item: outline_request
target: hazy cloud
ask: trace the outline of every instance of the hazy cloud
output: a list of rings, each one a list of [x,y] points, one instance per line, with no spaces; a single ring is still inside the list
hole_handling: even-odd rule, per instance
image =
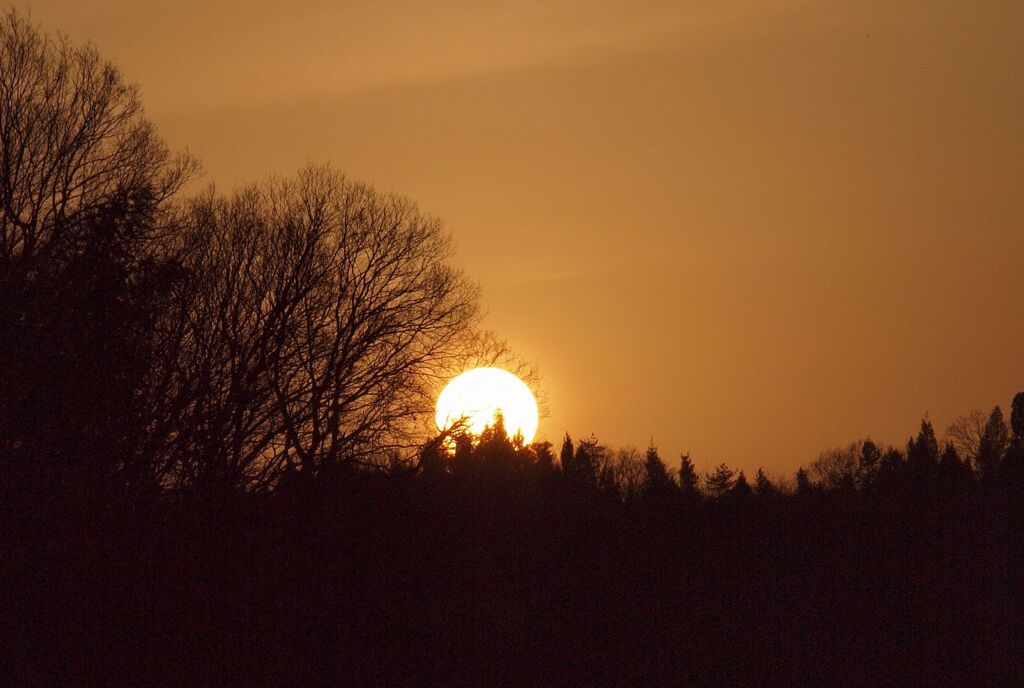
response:
[[[148,84],[176,85],[188,93],[174,102],[175,109],[209,109],[243,103],[252,106],[298,99],[349,96],[376,89],[455,79],[597,59],[610,53],[672,49],[681,40],[704,41],[715,27],[741,25],[765,16],[783,16],[794,7],[808,4],[800,0],[781,2],[624,2],[532,1],[515,3],[462,1],[441,3],[417,1],[335,3],[322,0],[283,3],[261,0],[232,7],[192,0],[182,2],[125,0],[103,0],[87,5],[61,0],[34,14],[38,18],[73,16],[76,38],[90,38],[103,47],[117,40],[118,61],[131,66],[131,75]],[[139,32],[126,35],[116,31],[123,23],[131,23]]]

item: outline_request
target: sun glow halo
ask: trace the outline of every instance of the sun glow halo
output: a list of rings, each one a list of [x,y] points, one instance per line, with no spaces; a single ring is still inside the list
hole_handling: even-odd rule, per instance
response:
[[[467,418],[467,432],[478,436],[487,426],[492,424],[497,410],[502,412],[507,433],[511,438],[519,431],[527,444],[534,438],[539,422],[539,413],[535,398],[529,387],[516,376],[502,369],[490,367],[469,370],[452,379],[441,393],[437,400],[435,420],[439,430],[445,430],[462,418]]]

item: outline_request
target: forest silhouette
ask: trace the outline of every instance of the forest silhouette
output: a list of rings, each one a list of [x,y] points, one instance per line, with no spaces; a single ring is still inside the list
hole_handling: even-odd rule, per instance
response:
[[[701,476],[689,454],[666,462],[653,442],[646,450],[606,447],[595,437],[527,444],[506,434],[501,416],[478,437],[430,428],[431,409],[439,382],[474,364],[518,365],[508,346],[481,328],[476,287],[447,263],[452,247],[440,224],[410,202],[317,167],[225,195],[212,188],[189,197],[183,191],[199,170],[193,157],[169,152],[143,114],[138,94],[95,50],[48,37],[23,16],[9,11],[0,22],[0,390],[0,679],[12,686],[95,685],[1013,685],[1021,680],[1024,392],[1011,399],[1008,424],[1000,408],[959,417],[940,439],[927,418],[903,448],[864,440],[824,452],[790,479],[720,466]]]

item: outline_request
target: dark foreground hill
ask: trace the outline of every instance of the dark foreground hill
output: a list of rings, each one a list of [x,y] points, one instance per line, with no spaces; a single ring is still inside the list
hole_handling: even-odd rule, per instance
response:
[[[1021,680],[1021,499],[1002,485],[893,482],[868,490],[688,498],[677,491],[624,503],[553,470],[533,468],[519,473],[398,476],[350,475],[271,497],[181,498],[150,505],[75,511],[74,500],[5,512],[3,610],[5,683],[11,685],[1015,685]]]

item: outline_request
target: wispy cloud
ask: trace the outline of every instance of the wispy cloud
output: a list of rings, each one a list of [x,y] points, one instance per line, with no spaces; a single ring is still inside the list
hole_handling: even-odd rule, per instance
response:
[[[102,44],[105,31],[126,23],[137,27],[130,46],[139,52],[127,60],[143,69],[143,86],[150,82],[178,87],[164,90],[188,93],[173,104],[177,109],[214,108],[243,103],[252,106],[298,99],[354,96],[368,91],[593,60],[610,53],[665,48],[681,35],[697,40],[712,27],[782,10],[802,0],[740,2],[736,1],[649,2],[553,0],[511,3],[458,1],[442,3],[407,0],[345,3],[311,0],[284,3],[259,0],[247,4],[185,1],[98,0],[81,13],[75,25]],[[58,0],[51,13],[66,17],[71,10]]]

